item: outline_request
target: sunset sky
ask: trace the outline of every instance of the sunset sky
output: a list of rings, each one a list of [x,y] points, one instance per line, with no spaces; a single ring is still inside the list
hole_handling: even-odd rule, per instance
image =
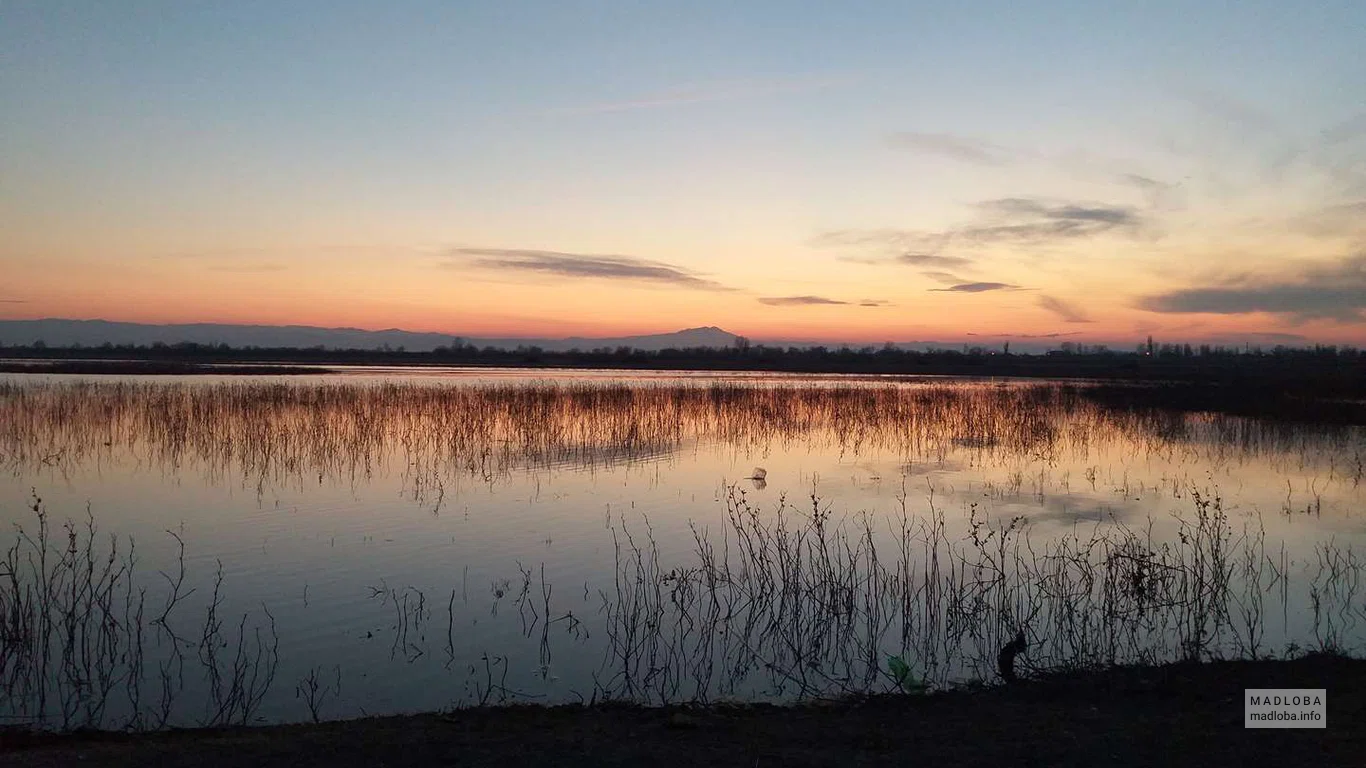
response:
[[[477,2],[0,0],[0,320],[57,317],[153,322],[218,322],[395,328],[476,336],[628,335],[710,324],[755,338],[866,341],[1040,336],[1125,343],[1151,334],[1167,340],[1366,342],[1366,2],[777,2]]]

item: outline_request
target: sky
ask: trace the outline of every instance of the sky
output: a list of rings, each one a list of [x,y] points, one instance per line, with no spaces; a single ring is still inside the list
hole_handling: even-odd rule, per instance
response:
[[[394,328],[472,336],[617,336],[713,325],[754,338],[859,342],[1031,338],[1118,343],[1142,340],[1366,344],[1366,4],[1358,2],[778,2],[459,2],[323,0],[148,1],[0,0],[0,319],[71,318],[161,323],[212,322]]]

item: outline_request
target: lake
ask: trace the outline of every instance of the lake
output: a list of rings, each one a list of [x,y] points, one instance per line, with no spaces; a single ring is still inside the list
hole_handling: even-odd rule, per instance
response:
[[[930,378],[434,369],[364,369],[319,376],[76,377],[14,374],[0,378],[0,515],[8,526],[1,575],[3,722],[115,728],[350,717],[493,703],[787,701],[995,681],[998,650],[1022,629],[1028,639],[1020,674],[1065,667],[1282,654],[1311,647],[1360,651],[1366,636],[1366,532],[1363,428],[1160,408],[1087,383]]]

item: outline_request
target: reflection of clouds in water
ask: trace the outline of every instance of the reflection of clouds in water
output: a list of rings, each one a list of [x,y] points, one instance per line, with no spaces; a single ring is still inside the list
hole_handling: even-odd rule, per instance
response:
[[[1024,509],[1023,513],[1031,524],[1055,524],[1068,527],[1084,523],[1106,523],[1120,521],[1137,516],[1144,511],[1142,504],[1129,501],[1114,502],[1074,496],[1046,495],[1041,503],[1033,505],[1021,505]]]
[[[337,648],[320,641],[341,621],[371,621],[346,590],[368,586],[369,573],[402,574],[438,597],[500,581],[517,561],[545,563],[559,607],[564,583],[588,596],[619,577],[611,539],[618,530],[656,537],[666,568],[693,561],[696,529],[719,538],[717,477],[750,491],[757,525],[768,526],[784,493],[793,514],[806,518],[806,493],[815,491],[837,521],[870,521],[880,552],[895,552],[896,514],[918,522],[937,514],[954,542],[962,542],[971,511],[994,526],[1020,516],[1030,523],[1030,547],[1074,536],[1085,546],[1094,528],[1104,534],[1133,521],[1155,520],[1159,536],[1170,536],[1173,518],[1194,508],[1186,492],[1193,482],[1222,488],[1231,510],[1261,505],[1273,536],[1284,529],[1310,558],[1331,523],[1361,535],[1360,520],[1328,521],[1330,502],[1356,514],[1366,493],[1353,482],[1359,438],[1344,450],[1333,432],[1210,415],[1104,410],[1054,385],[830,388],[664,387],[353,387],[278,389],[151,384],[132,389],[0,390],[0,469],[15,470],[24,489],[86,461],[101,474],[72,484],[98,506],[126,484],[198,524],[193,542],[253,579],[233,599],[274,603],[283,580],[314,573],[314,609],[288,616],[305,658],[330,661]],[[180,478],[198,467],[279,480],[292,514],[259,503],[254,514],[236,514],[251,499],[213,490],[180,502]],[[525,646],[487,619],[468,630],[471,654],[491,647],[536,658],[535,636]],[[422,673],[387,675],[407,706],[419,707],[432,689],[428,655],[408,668]],[[577,645],[554,662],[564,679],[587,681],[604,649]],[[1325,518],[1279,515],[1293,482],[1293,505],[1303,510],[1324,488],[1330,465],[1338,478],[1324,493]],[[388,477],[428,514],[412,514],[406,500],[391,507]],[[177,483],[162,494],[150,466]],[[595,620],[583,618],[595,639],[610,637]],[[526,620],[514,609],[502,615],[511,623]]]
[[[1030,523],[1070,527],[1078,524],[1123,522],[1153,513],[1157,508],[1137,497],[1115,496],[1098,497],[1093,495],[1066,491],[1060,493],[1019,491],[1000,496],[983,492],[982,486],[968,480],[959,486],[951,482],[933,485],[935,495],[947,501],[955,501],[966,505],[987,503],[993,517],[1001,520],[1023,515]],[[939,465],[919,465],[927,468],[918,473],[928,477]]]
[[[967,467],[961,462],[954,460],[942,460],[931,462],[913,462],[903,463],[899,468],[900,474],[904,477],[918,477],[927,476],[937,473],[952,473],[964,471]]]

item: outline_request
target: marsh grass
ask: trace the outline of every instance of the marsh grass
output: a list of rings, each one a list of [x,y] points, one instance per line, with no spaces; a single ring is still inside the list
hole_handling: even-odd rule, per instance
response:
[[[1206,412],[1174,412],[1150,405],[1146,399],[1121,400],[1110,387],[1102,400],[1091,398],[1092,387],[1076,384],[934,383],[801,386],[721,383],[640,385],[569,383],[522,385],[451,386],[410,384],[158,383],[80,381],[59,383],[0,382],[0,464],[13,472],[69,473],[87,463],[125,454],[170,474],[191,467],[219,479],[238,477],[258,487],[306,481],[357,484],[396,461],[414,498],[439,510],[453,481],[462,477],[493,483],[530,468],[593,468],[663,457],[691,444],[714,444],[758,454],[799,445],[821,444],[847,456],[882,450],[911,460],[941,462],[953,454],[977,463],[1057,462],[1061,457],[1084,458],[1107,446],[1177,459],[1217,464],[1255,459],[1280,461],[1286,468],[1312,466],[1321,473],[1321,488],[1335,482],[1359,484],[1364,464],[1358,427],[1255,420]]]
[[[913,510],[903,489],[894,515],[846,512],[817,497],[761,503],[738,487],[726,486],[720,524],[692,526],[690,553],[660,546],[647,520],[608,516],[613,555],[606,583],[558,588],[542,566],[517,564],[518,577],[493,582],[493,620],[515,622],[534,659],[514,658],[518,648],[462,655],[456,591],[435,600],[416,587],[374,586],[371,596],[393,624],[389,656],[414,665],[433,658],[464,681],[469,704],[541,700],[508,670],[533,666],[547,683],[562,654],[601,655],[570,688],[580,700],[649,703],[822,699],[888,692],[906,678],[887,669],[886,658],[900,658],[915,681],[931,689],[995,680],[997,652],[1021,630],[1028,639],[1021,677],[1116,665],[1265,657],[1292,644],[1356,654],[1366,638],[1366,556],[1352,543],[1319,540],[1307,565],[1268,537],[1257,516],[1230,518],[1220,494],[1168,476],[1160,489],[1183,507],[1178,515],[1136,527],[1114,518],[1043,535],[1024,517],[991,517],[972,504],[950,517],[933,499]],[[821,442],[848,456],[882,450],[911,465],[958,460],[1010,469],[981,489],[991,500],[1044,494],[1047,470],[1065,459],[1077,464],[1108,448],[1214,466],[1247,460],[1312,475],[1306,504],[1289,485],[1283,515],[1318,514],[1322,488],[1359,485],[1363,465],[1359,429],[1162,410],[1140,402],[1092,399],[1084,385],[943,383],[857,386],[615,385],[473,386],[0,382],[0,466],[15,474],[75,475],[80,468],[122,456],[172,475],[188,469],[262,488],[279,483],[361,483],[396,464],[413,499],[439,512],[462,478],[493,484],[531,468],[589,469],[665,456],[692,444],[713,443],[751,454]],[[229,615],[221,564],[209,583],[187,582],[183,540],[168,531],[181,557],[165,574],[139,572],[133,541],[100,534],[92,517],[55,526],[36,495],[0,566],[0,715],[14,723],[52,728],[147,728],[253,722],[275,683],[280,643],[269,607]],[[342,669],[311,664],[293,689],[302,717],[315,720],[340,703]],[[1082,478],[1058,481],[1110,485],[1126,497],[1141,490],[1141,480],[1087,463]],[[569,609],[571,592],[580,607],[595,592],[597,613]]]
[[[932,508],[919,519],[903,512],[888,526],[868,514],[839,519],[815,497],[800,508],[781,502],[775,510],[759,510],[739,488],[730,490],[727,525],[717,541],[697,530],[692,562],[666,565],[650,531],[617,527],[615,591],[602,596],[609,650],[592,698],[665,703],[760,697],[795,699],[857,696],[892,690],[898,679],[881,661],[891,656],[902,659],[916,679],[936,688],[996,680],[997,653],[1021,629],[1027,636],[1026,674],[1182,661],[1264,657],[1275,652],[1263,639],[1271,616],[1310,606],[1308,648],[1359,653],[1366,638],[1366,564],[1359,549],[1326,541],[1316,546],[1317,563],[1293,569],[1283,553],[1267,552],[1264,529],[1250,522],[1235,530],[1218,496],[1191,492],[1192,512],[1179,518],[1176,537],[1159,542],[1148,529],[1105,524],[1036,542],[1022,518],[989,522],[974,515],[962,536],[950,536],[944,514]]]
[[[1273,656],[1264,634],[1276,616],[1302,632],[1286,652],[1304,649],[1359,654],[1366,639],[1366,560],[1355,547],[1320,541],[1308,566],[1292,568],[1284,549],[1269,551],[1260,525],[1232,526],[1219,497],[1191,490],[1192,511],[1177,518],[1177,535],[1159,542],[1151,530],[1112,524],[1035,541],[1024,519],[989,520],[972,513],[960,532],[932,504],[922,516],[908,512],[903,494],[900,515],[890,520],[866,514],[840,515],[817,497],[764,509],[734,486],[726,496],[726,523],[715,533],[694,526],[692,555],[666,560],[648,524],[613,523],[613,576],[593,617],[565,611],[544,568],[518,567],[520,579],[493,583],[492,594],[536,647],[535,666],[546,680],[558,654],[602,653],[598,667],[571,693],[582,701],[656,704],[762,700],[787,701],[858,697],[897,690],[910,678],[920,691],[995,682],[997,652],[1020,631],[1028,638],[1022,678],[1125,665]],[[10,722],[34,727],[152,729],[184,724],[248,724],[272,688],[280,656],[270,610],[229,622],[223,613],[221,564],[198,612],[189,614],[184,571],[159,574],[164,592],[154,597],[137,576],[133,544],[99,536],[92,517],[53,529],[40,499],[33,499],[34,528],[20,528],[0,567],[2,711]],[[435,615],[440,609],[418,588],[380,585],[370,595],[394,617],[391,656],[413,664],[442,640],[448,669],[457,661],[456,590],[451,590],[444,629]],[[466,670],[467,703],[477,705],[544,700],[545,693],[512,686],[508,668],[532,664],[510,652],[481,654]],[[313,665],[293,689],[311,721],[340,699],[342,669]],[[891,656],[906,665],[900,674],[883,663]]]
[[[166,575],[167,589],[160,612],[137,571],[136,549],[132,540],[101,536],[88,509],[83,524],[69,520],[54,528],[41,498],[34,494],[30,508],[34,521],[28,528],[16,525],[14,542],[0,559],[0,715],[12,723],[65,730],[81,728],[147,729],[192,723],[206,726],[249,723],[273,682],[279,655],[274,619],[263,606],[264,623],[244,614],[233,624],[223,614],[222,565],[214,578],[210,600],[201,615],[185,615],[183,542],[178,577]],[[200,713],[196,718],[188,712],[197,702]]]

